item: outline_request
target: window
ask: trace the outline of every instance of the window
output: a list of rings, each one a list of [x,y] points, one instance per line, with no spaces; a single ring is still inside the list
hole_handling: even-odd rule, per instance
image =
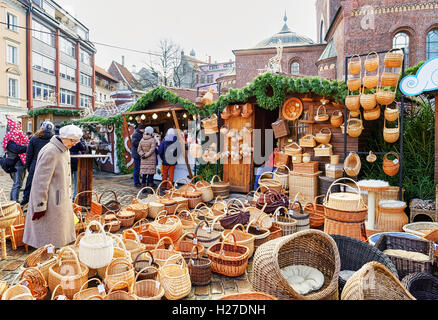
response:
[[[48,28],[44,26],[40,23],[34,20],[32,22],[32,30],[33,28],[32,35],[33,37],[53,47],[54,45],[54,35],[52,31]]]
[[[409,35],[403,32],[399,32],[394,36],[393,41],[393,48],[403,48],[405,53],[404,64],[405,62],[405,68],[409,68],[409,44],[410,40]]]
[[[59,40],[60,46],[60,51],[61,51],[68,55],[72,57],[75,57],[75,49],[76,45],[62,37],[60,37],[60,42]]]
[[[66,105],[75,105],[76,103],[75,99],[76,97],[76,93],[68,90],[62,89],[60,89],[60,103]]]
[[[102,102],[104,101],[101,99],[103,99],[102,94],[103,93],[100,93],[100,97],[99,101]]]
[[[52,59],[35,52],[32,53],[32,58],[33,68],[50,74],[54,74],[55,72],[55,61]]]
[[[85,64],[91,66],[92,62],[91,64],[91,56],[88,52],[81,50],[80,51],[80,61]]]
[[[290,73],[296,75],[300,74],[300,64],[296,61],[292,63],[290,69]]]
[[[107,97],[105,93],[104,98],[104,102],[108,101],[107,100]]]
[[[14,15],[10,13],[7,13],[7,28],[12,31],[18,32],[18,20],[17,16]]]
[[[200,79],[200,83],[203,84],[205,83],[205,76],[201,76]]]
[[[209,70],[216,70],[220,67],[217,65],[211,65],[210,67],[209,65]]]
[[[60,64],[60,77],[61,77],[68,80],[75,81],[76,79],[76,70],[72,68],[62,64]]]
[[[18,47],[14,45],[8,44],[7,45],[7,63],[18,65]]]
[[[34,81],[33,84],[33,98],[36,100],[48,101],[49,99],[50,98],[54,96],[55,92],[55,87],[49,85]]]
[[[320,29],[320,43],[323,43],[324,39],[324,22],[325,21],[321,20]]]
[[[8,97],[13,98],[17,98],[19,97],[18,92],[18,79],[10,78],[9,77],[8,84]]]
[[[91,87],[91,77],[82,73],[80,75],[80,83],[83,85]]]
[[[438,57],[438,29],[434,29],[429,32],[427,36],[426,43],[426,52],[427,60],[437,57]]]
[[[47,2],[48,1],[44,2],[43,9],[44,7],[45,12],[53,18],[55,18],[55,8],[48,4]]]
[[[92,97],[90,96],[81,94],[80,97],[80,106],[83,107],[91,107],[92,105]]]
[[[207,78],[207,83],[213,83],[213,75],[208,75]]]

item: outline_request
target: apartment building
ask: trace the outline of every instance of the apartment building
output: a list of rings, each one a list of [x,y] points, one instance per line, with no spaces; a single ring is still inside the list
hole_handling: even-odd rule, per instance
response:
[[[94,63],[96,50],[94,46],[89,40],[89,29],[58,5],[54,0],[22,0],[30,6],[26,18],[27,34],[27,52],[28,58],[27,69],[27,90],[29,117],[23,119],[27,130],[34,131],[38,129],[41,122],[45,120],[51,120],[56,124],[68,119],[78,117],[80,110],[95,107],[95,68]]]
[[[18,27],[26,23],[26,6],[20,2],[15,0],[2,0],[0,3],[0,21],[5,23],[0,25],[0,40],[2,43],[0,53],[0,141],[2,141],[6,131],[7,117],[16,119],[21,116],[27,113],[26,52],[26,30]]]
[[[111,93],[117,90],[117,86],[119,82],[104,69],[96,65],[95,68],[95,75],[96,79],[95,88],[95,108],[97,109],[103,107],[107,103],[113,101],[111,98]]]

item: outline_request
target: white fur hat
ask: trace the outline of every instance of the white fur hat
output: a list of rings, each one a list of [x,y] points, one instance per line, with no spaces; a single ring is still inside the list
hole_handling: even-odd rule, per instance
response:
[[[146,126],[145,133],[146,134],[152,135],[154,133],[154,129],[152,127],[148,126],[147,128]]]
[[[60,127],[59,134],[60,138],[65,138],[75,140],[80,140],[83,135],[83,130],[78,127],[74,125],[68,125],[61,128]]]

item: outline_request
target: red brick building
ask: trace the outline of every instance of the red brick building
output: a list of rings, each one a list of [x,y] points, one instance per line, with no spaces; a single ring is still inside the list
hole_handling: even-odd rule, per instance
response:
[[[317,75],[329,79],[344,80],[345,57],[375,51],[386,51],[394,47],[404,48],[406,52],[405,67],[412,66],[422,60],[426,60],[438,56],[438,1],[415,0],[385,0],[381,1],[367,0],[317,0],[315,5],[317,29],[317,42],[293,32],[287,25],[287,17],[283,18],[285,22],[280,32],[262,41],[253,48],[234,50],[236,65],[236,71],[234,88],[240,88],[244,86],[259,74],[258,69],[263,69],[271,57],[275,56],[277,52],[275,46],[278,39],[282,39],[283,45],[282,71],[287,74],[293,74],[305,76]]]

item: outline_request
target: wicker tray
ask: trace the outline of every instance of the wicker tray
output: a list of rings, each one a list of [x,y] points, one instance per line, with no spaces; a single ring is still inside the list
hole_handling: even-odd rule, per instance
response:
[[[438,229],[438,222],[413,222],[415,223],[410,223],[403,226],[403,231],[422,237],[434,229]]]

